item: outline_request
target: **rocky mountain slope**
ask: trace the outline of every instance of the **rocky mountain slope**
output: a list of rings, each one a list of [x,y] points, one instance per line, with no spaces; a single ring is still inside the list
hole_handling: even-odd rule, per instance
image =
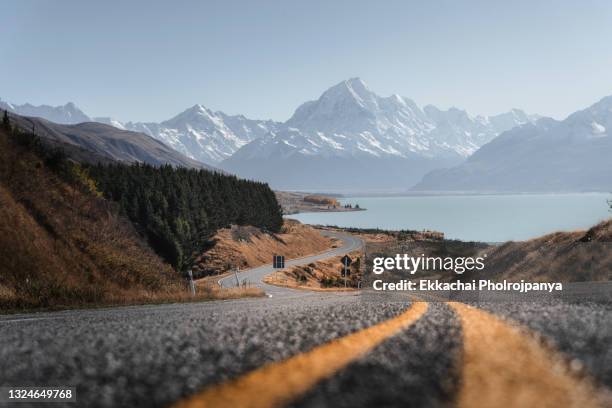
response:
[[[506,132],[482,147],[461,165],[445,170],[436,170],[427,175],[412,189],[420,191],[529,192],[593,191],[608,191],[612,190],[612,114],[612,96],[608,96],[588,108],[574,113],[561,122],[551,119],[541,119],[534,123],[525,125]]]
[[[116,127],[94,122],[87,122],[69,125],[54,123],[44,119],[33,117],[27,117],[11,114],[10,119],[12,124],[26,131],[33,131],[48,142],[61,147],[72,157],[79,161],[94,162],[118,161],[123,162],[143,162],[155,165],[169,164],[193,168],[207,167],[198,161],[191,159],[172,149],[156,139],[142,133],[117,129]]]
[[[174,117],[161,123],[154,123],[132,122],[122,123],[106,118],[107,123],[126,129],[145,133],[163,142],[174,149],[189,157],[202,162],[214,165],[229,157],[241,147],[255,139],[276,130],[278,124],[272,121],[252,120],[240,115],[231,116],[221,112],[215,112],[201,105],[195,105]]]

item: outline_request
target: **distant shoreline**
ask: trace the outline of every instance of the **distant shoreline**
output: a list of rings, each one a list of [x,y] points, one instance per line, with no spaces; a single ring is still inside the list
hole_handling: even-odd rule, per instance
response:
[[[299,214],[316,213],[323,213],[321,212],[329,213],[350,212],[365,211],[368,209],[366,208],[351,208],[337,207],[339,208],[325,209],[311,209],[304,211],[298,211],[300,210],[293,212],[283,213],[283,216],[287,216]]]
[[[382,197],[431,197],[442,196],[446,197],[453,196],[496,196],[537,195],[565,195],[588,194],[612,194],[612,191],[605,191],[563,192],[494,192],[496,191],[484,192],[456,191],[442,191],[438,192],[434,191],[426,192],[422,192],[380,193],[366,192],[360,193],[347,193],[339,197],[339,198],[343,199],[363,197]]]
[[[366,208],[361,208],[358,203],[350,204],[342,204],[337,200],[336,196],[320,194],[314,194],[299,192],[293,192],[275,191],[276,198],[283,210],[283,215],[291,215],[307,213],[334,212],[343,212],[362,211]]]

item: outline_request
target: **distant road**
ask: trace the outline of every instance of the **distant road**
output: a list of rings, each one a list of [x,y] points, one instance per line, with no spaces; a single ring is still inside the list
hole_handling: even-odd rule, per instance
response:
[[[329,237],[338,239],[342,242],[341,246],[319,254],[293,259],[288,259],[284,262],[286,267],[300,265],[304,265],[324,259],[343,255],[362,248],[364,244],[360,238],[344,233],[332,231],[322,230],[321,234]],[[271,285],[267,284],[263,282],[264,277],[274,272],[274,269],[271,263],[259,267],[239,272],[238,279],[241,284],[245,280],[247,283],[261,287],[268,295],[277,296],[293,296],[298,290]],[[219,279],[219,283],[224,287],[235,287],[237,284],[235,274]]]

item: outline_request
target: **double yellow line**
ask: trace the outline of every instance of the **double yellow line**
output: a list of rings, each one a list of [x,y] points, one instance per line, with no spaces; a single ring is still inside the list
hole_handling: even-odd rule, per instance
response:
[[[463,336],[463,352],[460,357],[461,384],[456,403],[459,408],[520,407],[548,407],[552,408],[569,407],[583,408],[612,406],[608,397],[595,388],[590,380],[578,376],[569,369],[563,356],[543,346],[529,333],[515,325],[507,323],[484,311],[456,302],[448,302],[460,318]],[[296,400],[317,384],[366,354],[379,344],[413,324],[425,313],[428,307],[426,302],[417,302],[401,315],[371,327],[335,340],[283,361],[267,365],[228,382],[206,388],[201,392],[175,404],[173,408],[210,407],[280,407]]]

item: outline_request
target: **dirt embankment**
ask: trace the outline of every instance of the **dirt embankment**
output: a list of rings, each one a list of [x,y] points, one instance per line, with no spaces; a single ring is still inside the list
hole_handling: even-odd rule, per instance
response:
[[[295,266],[279,271],[275,272],[264,279],[264,282],[275,285],[296,288],[300,288],[314,290],[333,290],[344,289],[345,285],[344,278],[342,272],[344,267],[341,263],[342,256],[334,257],[308,264],[304,266]],[[349,268],[346,286],[351,289],[357,288],[362,278],[362,274],[363,270],[361,261],[363,254],[359,251],[355,251],[349,254],[353,262]]]
[[[294,220],[286,220],[280,234],[267,233],[255,227],[236,226],[218,231],[212,240],[213,246],[202,255],[197,261],[194,270],[196,277],[200,277],[223,274],[237,267],[242,269],[256,267],[264,264],[271,263],[274,255],[284,255],[287,259],[300,257],[324,251],[338,245],[335,240],[322,236],[318,230]]]
[[[484,271],[480,273],[478,277],[497,280],[511,280],[515,281],[523,279],[535,282],[568,282],[591,281],[612,281],[612,218],[595,226],[586,231],[564,232],[557,232],[526,241],[516,242],[508,242],[487,251],[487,257]]]

